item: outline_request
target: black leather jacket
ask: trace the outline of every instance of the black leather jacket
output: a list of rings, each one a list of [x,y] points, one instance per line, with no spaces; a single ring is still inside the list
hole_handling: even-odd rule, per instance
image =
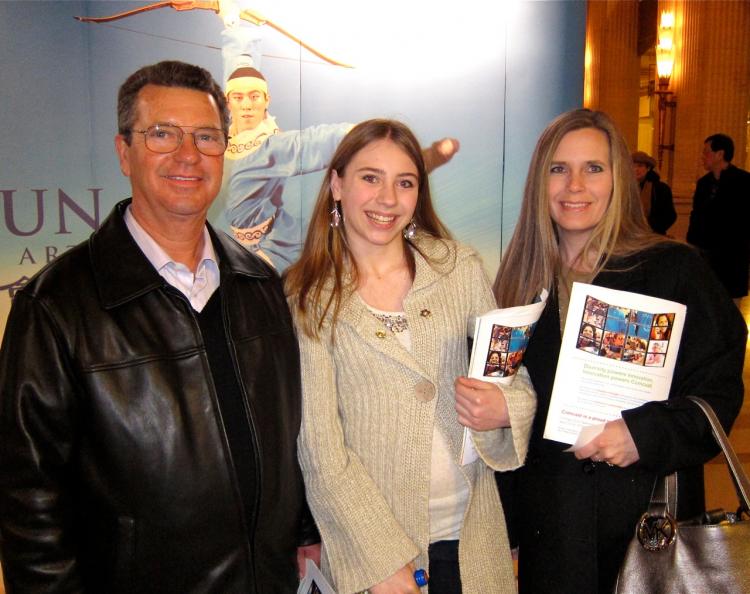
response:
[[[245,517],[201,333],[189,302],[158,275],[131,237],[123,220],[124,200],[85,244],[75,247],[40,272],[15,296],[0,352],[0,537],[7,592],[152,592],[283,593],[296,591],[296,545],[314,541],[314,534],[301,535],[300,520],[306,507],[295,447],[300,421],[299,355],[291,320],[277,274],[229,238],[209,230],[220,262],[222,314],[253,434],[258,495],[254,517]]]

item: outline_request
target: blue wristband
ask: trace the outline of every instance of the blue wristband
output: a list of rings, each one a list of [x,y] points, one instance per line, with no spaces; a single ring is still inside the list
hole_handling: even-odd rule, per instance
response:
[[[417,569],[414,573],[414,578],[418,586],[422,587],[428,584],[428,577],[427,572],[423,569]]]

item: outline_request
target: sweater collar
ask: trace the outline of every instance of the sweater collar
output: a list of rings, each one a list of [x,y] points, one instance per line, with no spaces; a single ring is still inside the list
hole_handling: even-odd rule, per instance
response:
[[[419,233],[413,241],[412,251],[415,261],[415,275],[413,283],[404,300],[404,308],[408,307],[409,302],[418,297],[421,292],[427,289],[452,270],[455,266],[457,252],[454,245],[450,242],[438,239]],[[365,304],[356,294],[353,293],[344,297],[339,315],[339,320],[346,319],[355,324],[364,312],[370,317]],[[344,286],[350,285],[351,277],[347,274],[344,280]],[[329,291],[332,285],[329,281],[327,288]]]
[[[356,293],[344,296],[337,323],[351,326],[366,344],[429,378],[429,374],[420,361],[417,352],[419,347],[413,336],[412,352],[408,352],[399,344],[398,339],[385,329],[384,325],[372,315],[366,304]],[[422,234],[413,240],[416,247],[413,251],[415,259],[415,277],[411,288],[404,299],[404,307],[408,317],[418,316],[422,301],[428,297],[429,289],[455,267],[457,252],[453,242],[439,240]]]

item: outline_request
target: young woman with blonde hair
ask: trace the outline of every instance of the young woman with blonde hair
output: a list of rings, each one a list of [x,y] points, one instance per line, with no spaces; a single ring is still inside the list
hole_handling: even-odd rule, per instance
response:
[[[299,331],[303,387],[303,418],[298,450],[308,498],[323,540],[323,568],[340,594],[369,590],[372,594],[421,592],[414,578],[415,568],[429,569],[430,594],[479,594],[515,591],[515,577],[492,469],[512,469],[523,463],[535,401],[524,369],[509,387],[464,378],[468,364],[467,335],[475,317],[495,307],[490,286],[475,252],[453,241],[432,208],[427,176],[417,140],[405,125],[389,120],[372,120],[359,124],[343,139],[326,173],[313,213],[301,260],[286,271],[286,287]],[[462,440],[468,426],[476,455]]]
[[[494,288],[500,307],[529,304],[543,287],[551,293],[523,360],[537,393],[538,406],[525,467],[501,477],[501,492],[519,549],[520,593],[611,593],[626,548],[641,514],[645,512],[656,477],[679,469],[679,519],[696,515],[704,509],[702,466],[717,450],[702,413],[685,396],[695,394],[710,402],[728,431],[740,409],[743,395],[742,374],[746,330],[736,308],[701,259],[691,248],[652,233],[644,218],[627,146],[607,114],[581,109],[558,116],[542,133],[531,161],[518,225],[502,260]],[[573,455],[564,451],[568,446],[543,437],[571,287],[574,280],[676,301],[687,305],[687,314],[669,398],[622,412],[622,418],[606,423],[605,430]]]

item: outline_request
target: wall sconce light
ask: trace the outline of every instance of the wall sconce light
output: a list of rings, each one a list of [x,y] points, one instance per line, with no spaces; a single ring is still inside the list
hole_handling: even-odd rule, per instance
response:
[[[662,11],[660,22],[658,29],[658,43],[656,49],[657,72],[659,80],[659,85],[660,89],[664,89],[668,88],[674,65],[674,26],[675,22],[674,13],[669,11]]]
[[[658,79],[658,88],[655,92],[658,96],[658,123],[657,166],[662,169],[664,161],[664,153],[667,152],[671,155],[668,162],[667,183],[671,184],[673,170],[672,153],[674,149],[674,134],[676,99],[669,87],[674,65],[674,39],[675,21],[674,12],[668,11],[662,11],[658,30],[658,42],[656,48],[656,63]]]

